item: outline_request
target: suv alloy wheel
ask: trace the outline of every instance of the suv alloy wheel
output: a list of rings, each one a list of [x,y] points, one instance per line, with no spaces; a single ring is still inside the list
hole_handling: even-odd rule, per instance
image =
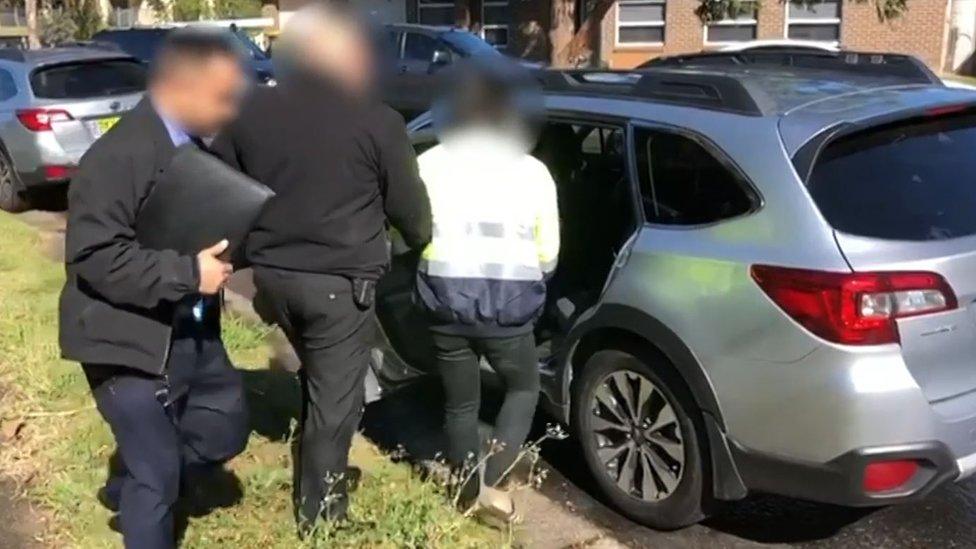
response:
[[[684,396],[687,391],[667,368],[652,368],[648,362],[624,350],[602,350],[589,358],[575,384],[573,398],[573,423],[589,468],[597,483],[613,504],[631,518],[660,529],[676,529],[699,521],[704,517],[703,500],[706,473],[704,469],[698,428],[690,413],[697,413],[690,396]]]
[[[0,151],[0,209],[7,212],[16,213],[25,211],[29,208],[29,204],[25,197],[23,196],[11,163],[5,152]]]

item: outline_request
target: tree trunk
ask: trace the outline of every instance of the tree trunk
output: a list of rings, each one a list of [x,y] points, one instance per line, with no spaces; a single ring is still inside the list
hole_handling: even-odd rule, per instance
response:
[[[36,48],[40,47],[38,19],[38,9],[37,0],[25,0],[25,11],[28,36],[27,34],[28,46],[31,48]]]
[[[472,22],[472,0],[456,0],[454,3],[454,23],[457,28],[470,29]]]
[[[568,48],[576,32],[576,8],[577,0],[551,0],[551,23],[550,32],[551,54],[550,64],[555,68],[564,68],[572,66]]]
[[[573,0],[553,0],[553,29],[550,34],[550,38],[552,45],[552,65],[558,68],[579,67],[590,63],[597,43],[600,39],[600,33],[603,19],[615,0],[597,0],[578,29],[575,25],[577,3]]]
[[[581,66],[587,64],[592,65],[594,51],[601,38],[601,29],[603,20],[615,0],[598,0],[594,5],[567,46],[567,57],[574,61],[574,66]]]

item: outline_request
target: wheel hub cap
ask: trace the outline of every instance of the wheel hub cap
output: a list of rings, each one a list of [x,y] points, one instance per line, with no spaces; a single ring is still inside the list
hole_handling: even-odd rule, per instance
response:
[[[607,474],[620,490],[632,497],[647,501],[660,501],[671,495],[677,487],[683,475],[684,455],[683,437],[674,409],[663,393],[652,381],[640,374],[629,370],[621,370],[608,375],[598,385],[590,404],[592,434],[595,438],[598,456]]]

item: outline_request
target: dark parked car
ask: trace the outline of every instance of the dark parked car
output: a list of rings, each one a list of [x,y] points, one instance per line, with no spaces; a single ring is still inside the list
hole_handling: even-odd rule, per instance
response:
[[[177,27],[159,27],[155,28],[136,28],[104,30],[94,34],[92,42],[112,44],[132,56],[147,64],[151,61],[157,49],[166,35]],[[227,32],[231,32],[240,43],[245,57],[257,82],[266,85],[275,85],[275,81],[271,58],[242,31],[235,28],[228,28]]]
[[[438,88],[437,76],[441,69],[460,59],[482,56],[490,56],[502,58],[502,54],[481,38],[465,30],[447,27],[406,24],[393,24],[384,27],[385,36],[384,45],[387,55],[383,86],[384,97],[388,104],[409,119],[429,109]]]

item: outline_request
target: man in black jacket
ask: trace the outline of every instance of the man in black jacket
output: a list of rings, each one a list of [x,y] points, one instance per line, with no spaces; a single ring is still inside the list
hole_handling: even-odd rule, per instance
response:
[[[302,531],[311,527],[319,516],[329,520],[344,518],[347,506],[344,478],[350,444],[360,420],[364,397],[363,384],[374,334],[373,287],[388,265],[387,221],[397,230],[409,246],[419,248],[429,240],[431,230],[430,207],[401,116],[368,96],[371,61],[366,35],[350,17],[334,8],[315,4],[293,15],[276,45],[276,62],[281,63],[278,87],[260,90],[245,103],[241,115],[215,143],[213,148],[232,165],[276,191],[249,238],[247,250],[258,292],[254,305],[264,319],[283,328],[299,355],[304,399],[299,458],[296,468],[296,514]]]
[[[229,363],[220,338],[219,313],[213,298],[233,269],[217,257],[227,246],[226,240],[194,256],[145,249],[136,242],[134,229],[139,210],[177,147],[216,132],[235,112],[244,80],[235,46],[220,35],[201,31],[177,31],[163,44],[150,79],[148,95],[93,146],[83,158],[70,189],[65,253],[67,278],[60,300],[60,340],[63,357],[81,362],[100,412],[112,429],[122,464],[98,495],[105,505],[119,512],[119,523],[126,547],[142,549],[175,547],[173,507],[188,472],[210,470],[243,450],[248,433],[241,378]]]

